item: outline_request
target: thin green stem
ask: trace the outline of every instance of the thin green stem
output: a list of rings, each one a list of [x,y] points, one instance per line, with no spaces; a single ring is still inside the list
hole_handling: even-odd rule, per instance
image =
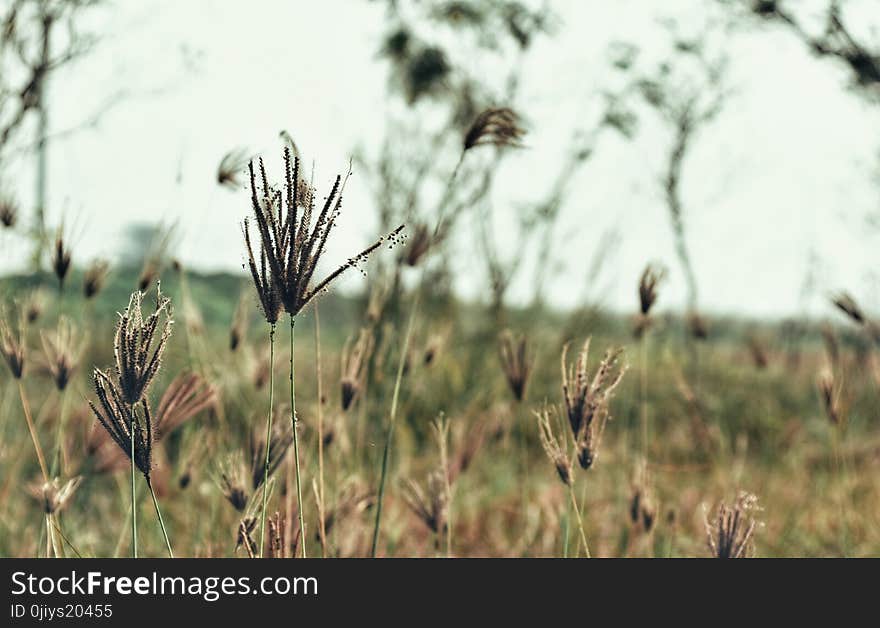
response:
[[[647,463],[649,442],[649,425],[647,396],[648,380],[648,370],[647,357],[648,353],[647,344],[647,335],[648,331],[644,330],[640,339],[640,359],[641,363],[640,376],[640,384],[642,435],[642,452],[645,463]]]
[[[317,393],[318,448],[318,500],[320,509],[319,516],[319,529],[321,544],[321,552],[322,558],[326,557],[326,540],[324,488],[324,462],[323,443],[324,439],[323,416],[323,398],[321,352],[320,347],[320,322],[318,304],[314,304],[315,342]]]
[[[174,558],[173,552],[169,538],[163,519],[159,505],[151,482],[148,477],[147,484],[150,491],[155,509],[160,525],[169,555],[169,558]]]
[[[581,542],[584,548],[586,557],[590,558],[591,556],[584,529],[583,522],[577,502],[574,490],[573,482],[568,484],[571,503],[576,516]]]
[[[384,444],[376,511],[371,549],[371,557],[375,558],[377,550],[386,480],[392,442],[395,428],[399,395],[403,372],[419,301],[419,292],[416,292],[413,302],[398,366],[394,387],[388,425]]]
[[[270,447],[273,416],[274,388],[274,373],[275,335],[276,325],[270,322],[269,341],[270,354],[269,377],[269,400],[267,413],[266,448],[263,481],[261,522],[260,549],[259,555],[262,559],[264,551],[265,525],[267,505],[268,487],[268,481],[270,462]]]
[[[130,408],[131,417],[130,426],[130,453],[131,485],[131,518],[132,540],[132,557],[137,559],[137,519],[135,486],[135,451],[134,428],[135,424],[134,413],[134,409]]]
[[[33,423],[29,404],[28,404],[22,380],[20,378],[17,380],[20,398],[27,425],[36,453],[43,478],[45,483],[49,481],[49,477],[44,455]]]
[[[291,421],[293,432],[294,455],[295,461],[295,472],[298,515],[300,530],[300,544],[302,552],[302,558],[307,558],[305,529],[304,520],[304,506],[302,498],[299,455],[295,398],[294,346],[295,333],[294,332],[295,318],[292,314],[290,317],[290,391]]]
[[[59,423],[56,438],[56,451],[52,469],[52,476],[55,477],[60,472],[63,477],[64,473],[64,468],[63,459],[64,455],[63,448],[63,436],[66,420],[66,401],[67,397],[65,389],[59,392],[60,396],[60,412]]]

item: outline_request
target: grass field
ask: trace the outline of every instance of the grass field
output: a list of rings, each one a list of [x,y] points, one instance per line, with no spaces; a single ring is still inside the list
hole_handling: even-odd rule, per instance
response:
[[[403,365],[376,553],[380,556],[584,556],[583,537],[593,556],[710,556],[705,516],[713,523],[721,501],[733,507],[740,490],[756,495],[759,509],[742,504],[742,521],[756,520],[747,548],[756,556],[868,556],[880,554],[877,414],[879,387],[872,348],[860,329],[829,308],[834,327],[809,322],[769,324],[728,319],[710,321],[708,339],[694,340],[680,317],[659,315],[641,339],[634,338],[632,318],[596,310],[569,313],[511,308],[506,321],[515,350],[521,333],[526,339],[525,397],[518,401],[501,365],[498,322],[484,306],[426,295],[413,328],[406,360],[400,360],[412,294],[391,292],[381,309],[367,299],[328,294],[317,301],[320,325],[320,405],[314,307],[297,316],[295,378],[305,545],[309,556],[370,556],[383,452],[399,366]],[[91,370],[113,364],[114,325],[137,281],[137,272],[119,269],[91,301],[82,297],[82,274],[71,273],[62,296],[53,275],[2,279],[10,337],[17,338],[16,306],[32,316],[23,333],[24,371],[20,383],[49,472],[60,484],[44,488],[17,381],[5,366],[0,386],[0,553],[5,556],[128,556],[131,550],[129,461],[105,436],[87,402],[96,400]],[[167,431],[153,437],[151,478],[175,556],[259,556],[263,464],[268,383],[267,324],[260,317],[253,288],[246,277],[189,274],[171,268],[163,273],[162,292],[170,297],[175,321],[160,370],[148,394],[155,415],[165,391],[180,374],[195,373],[199,380],[162,419]],[[550,419],[564,455],[568,455],[567,427],[553,421],[564,415],[560,354],[570,340],[569,363],[586,337],[592,337],[588,368],[591,377],[607,347],[622,347],[620,365],[628,367],[607,405],[610,417],[587,470],[573,463],[570,493],[542,447],[536,411],[555,403]],[[282,319],[277,328],[272,475],[267,487],[266,555],[301,555],[288,397],[289,329]],[[136,487],[139,555],[162,556],[167,551],[147,486],[139,472]],[[58,355],[51,347],[59,316],[73,321],[73,340],[61,340],[73,370],[68,387],[58,391]],[[829,420],[817,382],[832,367],[831,404],[837,424]],[[145,315],[153,310],[155,287],[144,298]],[[570,494],[581,511],[584,537],[580,533]],[[360,356],[352,349],[361,329],[365,339]],[[57,488],[78,477],[73,493]],[[320,456],[318,423],[324,427]],[[343,396],[354,398],[343,411]],[[231,348],[232,328],[239,342]]]

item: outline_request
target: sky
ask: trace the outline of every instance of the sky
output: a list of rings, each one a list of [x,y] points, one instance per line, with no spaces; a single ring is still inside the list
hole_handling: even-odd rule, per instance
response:
[[[71,225],[77,261],[123,254],[125,227],[132,222],[177,222],[181,238],[177,254],[185,264],[204,270],[240,271],[243,258],[240,223],[249,208],[247,191],[221,188],[214,184],[219,158],[230,149],[241,145],[277,164],[280,130],[288,129],[305,155],[316,164],[315,179],[320,191],[346,166],[355,148],[381,143],[387,100],[386,66],[376,56],[385,27],[380,3],[358,0],[292,1],[157,0],[149,3],[117,2],[93,20],[104,36],[97,49],[51,83],[51,128],[56,132],[79,125],[120,93],[125,96],[101,115],[99,125],[60,138],[51,145],[49,223]],[[836,64],[811,57],[798,40],[782,30],[764,27],[731,35],[728,42],[733,93],[719,117],[699,137],[685,165],[683,189],[688,235],[700,287],[700,307],[711,313],[779,317],[800,313],[826,315],[828,293],[848,289],[870,308],[880,307],[880,282],[877,273],[878,231],[870,228],[865,217],[880,210],[880,187],[877,183],[880,108],[846,89],[847,73]],[[609,307],[626,311],[636,308],[636,279],[647,261],[658,261],[670,269],[657,307],[680,310],[686,295],[659,183],[669,140],[661,125],[646,123],[632,142],[607,133],[600,138],[594,158],[576,175],[559,226],[556,267],[545,293],[559,307],[575,306],[585,293]],[[517,105],[528,122],[528,147],[504,159],[494,200],[497,235],[506,256],[517,255],[504,213],[532,199],[553,180],[573,130],[582,123],[608,79],[607,45],[615,40],[636,41],[648,54],[666,40],[658,18],[695,16],[707,5],[703,0],[553,1],[559,19],[556,36],[539,41],[529,59]],[[328,258],[341,261],[370,242],[377,228],[368,179],[355,171],[346,191],[346,216],[329,248]],[[466,254],[457,260],[461,294],[478,299],[484,293],[485,278]],[[25,205],[33,194],[31,162],[20,162],[3,179]],[[620,235],[596,282],[586,285],[591,256],[611,230]],[[522,302],[532,296],[534,271],[526,265],[512,288],[511,299]],[[1,241],[0,267],[10,270],[21,245],[7,237]],[[815,276],[815,289],[805,297],[803,286],[808,272]],[[356,289],[362,279],[354,272],[341,289]]]

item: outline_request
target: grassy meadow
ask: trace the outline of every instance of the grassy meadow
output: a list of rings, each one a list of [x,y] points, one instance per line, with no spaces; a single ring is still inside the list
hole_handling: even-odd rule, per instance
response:
[[[637,339],[635,318],[591,308],[569,313],[540,308],[505,310],[502,321],[486,306],[426,292],[410,333],[406,333],[414,293],[395,287],[359,297],[332,293],[319,297],[297,317],[295,369],[300,487],[307,556],[370,557],[385,443],[393,403],[395,415],[376,556],[585,556],[584,538],[593,557],[685,557],[714,555],[706,535],[718,542],[717,509],[723,501],[740,520],[744,554],[763,556],[871,556],[880,553],[877,411],[880,386],[868,333],[829,307],[829,323],[759,323],[730,319],[697,321],[659,315]],[[263,487],[267,488],[266,556],[300,556],[302,548],[288,397],[289,329],[282,318],[276,330],[271,481],[261,484],[269,382],[268,328],[249,277],[196,274],[172,265],[161,272],[161,291],[171,299],[174,323],[160,369],[147,395],[154,412],[151,479],[175,557],[259,556]],[[0,284],[5,305],[4,358],[19,339],[25,363],[20,381],[4,363],[0,388],[0,556],[129,556],[131,551],[129,457],[105,436],[88,402],[97,403],[92,369],[113,365],[114,329],[139,279],[137,269],[111,271],[91,298],[84,297],[84,273],[74,265],[61,292],[54,274],[4,278]],[[606,349],[621,347],[622,380],[607,400],[608,423],[589,445],[593,463],[585,470],[574,460],[563,483],[536,417],[545,410],[563,457],[569,456],[560,364],[563,346],[570,341],[569,364],[586,337],[592,337],[587,369],[591,380]],[[139,556],[166,556],[166,545],[141,471],[135,481]],[[44,482],[22,403],[23,396],[51,477]],[[154,282],[144,296],[145,317],[157,302]],[[823,402],[823,386],[833,364],[830,404]],[[58,389],[59,364],[69,371],[69,385]],[[58,335],[59,319],[71,321],[70,336]],[[757,504],[736,499],[743,490],[757,497]],[[388,262],[399,253],[378,252]],[[401,263],[400,274],[418,272]]]

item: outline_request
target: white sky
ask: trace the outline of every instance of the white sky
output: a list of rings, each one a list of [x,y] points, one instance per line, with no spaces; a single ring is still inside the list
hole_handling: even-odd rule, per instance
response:
[[[213,181],[220,156],[239,144],[267,154],[268,164],[277,163],[278,131],[288,128],[307,157],[316,161],[319,192],[346,163],[355,146],[379,143],[386,106],[385,68],[375,57],[384,27],[382,6],[362,0],[288,1],[158,0],[150,3],[120,2],[103,19],[111,34],[91,56],[51,84],[52,126],[56,131],[78,123],[118,89],[133,95],[102,117],[100,126],[54,142],[50,159],[50,220],[54,225],[63,211],[76,225],[76,260],[119,254],[124,226],[134,220],[179,220],[183,236],[180,258],[203,269],[239,269],[243,257],[239,225],[248,208],[247,194],[218,188]],[[731,43],[731,80],[737,91],[717,121],[701,136],[686,166],[683,182],[690,242],[706,310],[781,316],[803,309],[800,295],[811,249],[819,259],[818,294],[805,306],[813,313],[825,312],[824,294],[846,287],[873,308],[880,304],[880,287],[876,273],[879,234],[866,227],[865,215],[878,210],[880,191],[874,179],[880,127],[880,110],[844,89],[848,75],[834,63],[816,60],[789,34],[766,28],[753,34],[735,36]],[[553,3],[562,21],[556,38],[542,40],[531,56],[519,105],[529,122],[528,149],[510,156],[504,163],[495,200],[496,225],[503,225],[504,208],[533,199],[552,181],[570,135],[607,76],[606,46],[613,40],[634,41],[649,49],[665,37],[655,20],[662,15],[681,15],[705,6],[704,0],[568,0]],[[635,282],[646,260],[660,260],[672,270],[659,302],[663,308],[680,308],[685,291],[658,183],[668,137],[649,123],[634,142],[625,142],[610,134],[603,137],[593,160],[577,175],[561,224],[560,270],[547,289],[553,302],[569,306],[583,295],[586,269],[600,236],[610,227],[618,227],[623,240],[592,292],[613,308],[635,308]],[[355,173],[346,193],[346,214],[328,254],[341,261],[374,235],[374,212],[366,178]],[[16,182],[15,194],[27,203],[33,186],[30,165],[21,165],[7,181]],[[476,295],[484,283],[479,273],[462,272],[461,292]],[[531,269],[525,268],[512,296],[528,298]],[[17,258],[6,238],[0,265]],[[356,273],[345,281],[349,287],[360,281]]]

